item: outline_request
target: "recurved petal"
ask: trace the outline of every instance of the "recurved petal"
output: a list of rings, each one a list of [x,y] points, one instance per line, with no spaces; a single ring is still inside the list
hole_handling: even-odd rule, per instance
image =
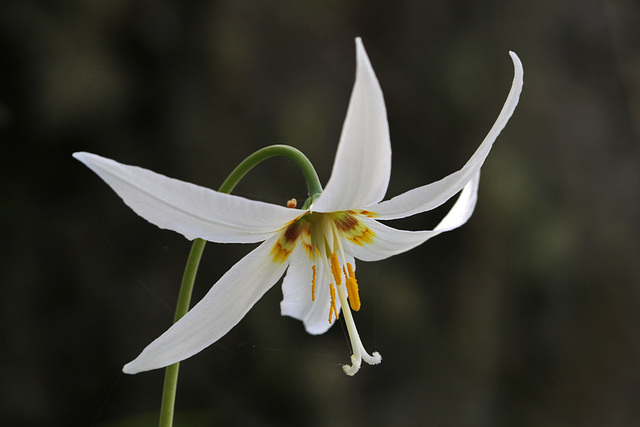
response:
[[[138,167],[125,165],[94,154],[79,152],[72,155],[96,173],[139,215],[158,227],[175,231],[183,235],[188,239],[200,238],[210,241],[225,243],[250,243],[264,240],[302,213],[302,211],[247,199],[237,196],[220,193],[216,191],[172,178]]]
[[[521,62],[515,53],[510,52],[511,57],[514,65],[515,73],[511,89],[504,105],[495,123],[479,147],[462,169],[436,182],[416,188],[367,209],[376,212],[379,219],[393,219],[402,218],[430,210],[439,206],[452,197],[462,189],[473,175],[478,172],[489,153],[494,142],[506,124],[516,108],[523,85],[523,70]]]
[[[427,240],[439,234],[456,228],[464,224],[470,217],[476,205],[479,180],[479,170],[463,189],[455,204],[447,214],[433,230],[419,231],[410,231],[400,230],[384,225],[373,219],[364,217],[360,219],[375,235],[373,243],[360,245],[349,242],[349,249],[356,258],[365,261],[377,261],[409,250],[421,244]]]
[[[316,212],[329,212],[359,208],[379,202],[385,195],[389,181],[391,166],[391,150],[387,117],[383,94],[360,38],[356,38],[357,57],[356,78],[338,147],[331,176],[323,192],[312,208]]]
[[[224,335],[243,318],[249,310],[279,279],[288,265],[288,261],[281,263],[272,261],[271,251],[278,236],[274,236],[260,245],[233,266],[189,312],[157,339],[147,346],[136,359],[124,366],[123,372],[132,374],[164,367],[180,361],[192,356],[212,344]]]
[[[312,297],[313,269],[313,263],[305,251],[296,249],[291,256],[291,261],[282,285],[283,297],[281,304],[281,314],[303,321],[307,333],[317,335],[326,332],[332,325],[329,321],[330,298],[328,273],[322,263],[316,264],[316,285],[313,293],[315,302]],[[336,310],[340,310],[339,303]]]

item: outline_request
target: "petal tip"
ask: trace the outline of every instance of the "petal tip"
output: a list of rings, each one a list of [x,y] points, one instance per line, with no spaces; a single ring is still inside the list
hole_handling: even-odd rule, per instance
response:
[[[356,37],[355,41],[356,43],[356,53],[357,65],[363,64],[363,63],[368,65],[369,66],[366,68],[371,68],[371,65],[362,40],[360,37]],[[372,68],[371,70],[373,72]]]
[[[524,74],[522,62],[516,53],[512,51],[508,51],[514,65],[515,73],[515,74],[514,78],[518,80],[522,80],[523,74]]]
[[[124,373],[129,374],[131,375],[136,374],[140,371],[134,368],[136,367],[132,366],[134,362],[130,362],[123,366],[122,371]]]
[[[71,156],[80,161],[83,161],[84,157],[85,159],[89,153],[85,152],[76,152],[72,154],[73,155]]]
[[[76,152],[72,154],[72,157],[86,165],[86,166],[91,167],[90,164],[95,164],[99,161],[104,159],[103,158],[95,154],[94,154],[87,152]]]

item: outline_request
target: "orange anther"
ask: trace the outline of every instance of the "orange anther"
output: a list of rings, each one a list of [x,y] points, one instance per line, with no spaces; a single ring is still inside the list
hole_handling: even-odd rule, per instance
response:
[[[329,319],[329,323],[332,323],[333,314],[335,314],[336,321],[339,318],[337,310],[335,303],[335,289],[333,283],[330,283],[330,308]]]
[[[353,266],[349,263],[346,264],[348,271],[348,276],[345,274],[347,277],[354,277],[355,279],[354,269],[353,271]]]
[[[312,301],[315,301],[315,297],[316,281],[316,265],[313,265],[312,268]]]
[[[346,279],[346,285],[348,293],[350,307],[355,311],[359,311],[361,304],[359,296],[358,287],[357,281],[356,281],[355,277],[350,277]]]
[[[337,286],[341,285],[342,281],[342,274],[339,263],[338,258],[336,253],[335,252],[331,254],[331,268],[333,276],[336,282],[336,286]]]

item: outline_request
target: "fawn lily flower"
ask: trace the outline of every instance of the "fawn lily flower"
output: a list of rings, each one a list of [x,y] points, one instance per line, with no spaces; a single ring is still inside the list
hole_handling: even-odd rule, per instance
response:
[[[304,209],[296,209],[293,200],[286,207],[251,200],[218,192],[88,153],[74,153],[75,157],[97,173],[136,213],[157,226],[181,233],[188,239],[200,238],[221,243],[262,243],[232,267],[188,313],[144,349],[136,359],[124,366],[124,372],[132,374],[167,366],[192,356],[218,340],[240,321],[253,305],[286,273],[282,286],[281,314],[301,320],[309,334],[321,334],[328,330],[342,312],[349,333],[352,350],[351,364],[343,367],[350,376],[358,371],[363,360],[369,364],[381,363],[380,353],[366,351],[358,334],[352,312],[359,310],[361,303],[355,272],[355,260],[376,261],[404,252],[443,232],[459,227],[472,215],[476,202],[480,169],[494,142],[516,108],[523,82],[522,64],[514,53],[510,53],[515,69],[515,76],[505,104],[490,132],[463,168],[438,181],[414,189],[382,202],[388,186],[391,166],[391,150],[385,106],[381,89],[362,44],[358,37],[356,79],[338,146],[332,173],[324,191],[308,200]],[[449,212],[433,230],[407,231],[392,228],[378,221],[402,218],[438,207],[458,193],[459,197]]]

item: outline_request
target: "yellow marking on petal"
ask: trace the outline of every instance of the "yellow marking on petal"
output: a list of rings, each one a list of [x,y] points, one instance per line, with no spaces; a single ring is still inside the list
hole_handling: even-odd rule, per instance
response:
[[[350,241],[360,246],[372,243],[376,234],[361,221],[356,217],[359,215],[371,216],[376,215],[368,211],[347,211],[343,212],[335,213],[334,223],[341,234]]]
[[[377,213],[365,210],[359,209],[355,210],[352,210],[346,211],[352,214],[358,215],[362,215],[366,216],[370,218],[375,218],[378,216]]]
[[[312,268],[312,301],[315,301],[315,297],[316,281],[316,265],[313,265]]]
[[[277,241],[271,251],[270,255],[271,254],[273,261],[280,264],[286,261],[291,252],[293,248],[289,250],[282,246],[281,241]]]
[[[281,263],[285,262],[294,249],[300,238],[304,240],[304,244],[309,245],[311,231],[309,222],[298,218],[283,229],[285,230],[281,232],[280,237],[272,249],[270,253],[274,262]],[[310,250],[306,247],[306,251],[309,255]]]
[[[335,303],[335,289],[333,283],[330,283],[330,308],[329,319],[329,323],[332,323],[333,314],[335,314],[335,319],[338,320],[339,318],[337,310]]]
[[[342,277],[340,269],[340,267],[337,255],[335,252],[331,254],[331,268],[333,276],[336,282],[336,286],[338,286],[342,284]]]
[[[311,244],[310,244],[306,242],[301,242],[302,246],[305,252],[312,261],[313,259],[313,250]]]

